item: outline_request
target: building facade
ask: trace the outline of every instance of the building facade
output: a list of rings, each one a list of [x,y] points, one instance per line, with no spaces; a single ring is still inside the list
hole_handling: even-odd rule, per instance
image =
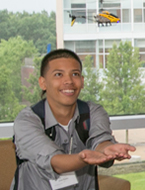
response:
[[[145,62],[145,0],[104,0],[102,4],[97,0],[57,0],[57,9],[56,13],[57,29],[57,48],[68,48],[76,52],[80,57],[83,60],[86,55],[91,55],[94,61],[94,65],[98,68],[107,68],[107,56],[109,53],[109,49],[111,49],[114,42],[118,44],[122,41],[130,41],[133,47],[138,47],[140,54],[140,59]],[[98,27],[98,23],[95,22],[94,16],[98,14],[101,8],[112,13],[117,16],[121,19],[121,23],[114,23],[110,26],[111,25]],[[71,26],[71,19],[68,14],[71,14],[77,16],[84,16],[87,18],[77,18],[73,26]]]

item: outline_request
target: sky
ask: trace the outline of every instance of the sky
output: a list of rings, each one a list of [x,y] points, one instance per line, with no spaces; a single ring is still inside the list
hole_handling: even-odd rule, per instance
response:
[[[42,10],[46,10],[49,14],[51,11],[55,11],[56,13],[56,0],[0,0],[0,10],[2,10],[7,9],[8,11],[17,12],[23,12],[25,10],[27,12],[32,13],[33,11],[37,12],[41,12]]]

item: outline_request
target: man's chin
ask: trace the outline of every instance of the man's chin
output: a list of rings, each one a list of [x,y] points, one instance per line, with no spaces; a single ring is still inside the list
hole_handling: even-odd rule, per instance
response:
[[[73,99],[72,101],[72,99],[70,100],[66,98],[66,101],[64,98],[63,104],[66,106],[74,106],[72,105],[76,104],[77,99]]]

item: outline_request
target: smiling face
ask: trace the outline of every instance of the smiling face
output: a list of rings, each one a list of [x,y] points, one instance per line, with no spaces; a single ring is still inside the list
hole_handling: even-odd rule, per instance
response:
[[[42,75],[39,79],[39,84],[42,90],[46,90],[46,93],[47,99],[51,107],[55,107],[59,108],[63,106],[71,106],[75,105],[77,99],[80,92],[81,88],[83,88],[84,82],[81,72],[80,63],[76,60],[72,58],[59,58],[52,60],[48,63],[47,70],[43,78]]]

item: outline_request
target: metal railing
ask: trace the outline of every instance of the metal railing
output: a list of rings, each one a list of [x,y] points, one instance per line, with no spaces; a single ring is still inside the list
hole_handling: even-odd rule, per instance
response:
[[[132,115],[130,116],[116,116],[110,117],[111,125],[111,129],[114,130],[126,130],[126,142],[128,142],[128,130],[131,129],[145,128],[145,115]],[[0,123],[0,138],[11,138],[13,135],[13,122],[9,122],[11,123]]]

